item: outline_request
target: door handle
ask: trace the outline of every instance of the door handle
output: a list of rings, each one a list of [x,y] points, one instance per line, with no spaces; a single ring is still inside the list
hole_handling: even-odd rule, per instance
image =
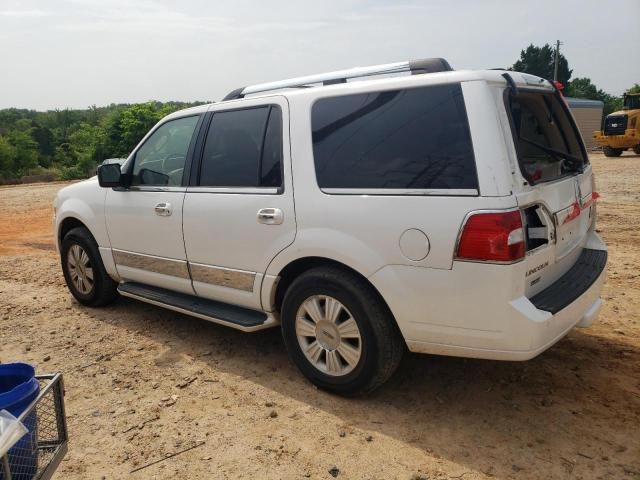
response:
[[[162,202],[155,205],[154,209],[157,215],[162,216],[170,216],[172,213],[172,207],[170,203],[164,202]]]
[[[257,222],[268,225],[278,225],[283,223],[284,219],[284,215],[282,210],[278,208],[263,208],[258,211],[257,216]]]

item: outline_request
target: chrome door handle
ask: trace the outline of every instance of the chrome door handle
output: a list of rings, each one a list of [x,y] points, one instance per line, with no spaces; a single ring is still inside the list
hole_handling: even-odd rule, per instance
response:
[[[257,214],[257,218],[258,222],[268,225],[278,225],[283,223],[284,219],[284,215],[282,210],[278,208],[264,208],[259,210]]]
[[[170,203],[163,202],[156,205],[155,205],[154,209],[157,215],[162,216],[170,216],[172,213],[172,207]]]

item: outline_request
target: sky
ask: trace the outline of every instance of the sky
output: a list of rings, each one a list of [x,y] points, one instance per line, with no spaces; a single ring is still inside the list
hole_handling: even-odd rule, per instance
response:
[[[475,69],[511,66],[519,57],[520,51],[529,44],[542,45],[560,39],[574,77],[590,77],[598,87],[616,96],[640,80],[640,0],[505,0],[443,0],[437,1],[387,0],[261,0],[0,0],[0,108],[17,107],[41,110],[75,108],[152,100],[215,101],[239,86],[340,69],[430,57],[445,57],[455,69]]]

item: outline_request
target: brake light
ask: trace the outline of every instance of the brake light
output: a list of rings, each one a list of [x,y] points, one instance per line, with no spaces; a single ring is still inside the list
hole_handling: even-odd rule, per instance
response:
[[[590,198],[585,202],[582,208],[583,210],[586,209],[596,202],[600,197],[600,193],[593,191]]]
[[[522,217],[519,210],[504,212],[480,212],[472,214],[467,220],[461,233],[456,256],[460,259],[494,262],[512,262],[523,258],[525,254],[525,244]]]

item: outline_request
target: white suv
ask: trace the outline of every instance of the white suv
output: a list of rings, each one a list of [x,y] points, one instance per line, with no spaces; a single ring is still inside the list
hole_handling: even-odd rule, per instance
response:
[[[308,379],[322,388],[344,394],[370,391],[390,377],[405,351],[502,360],[527,360],[547,349],[574,327],[587,327],[598,314],[608,251],[595,231],[596,199],[592,169],[574,121],[561,95],[549,81],[525,74],[501,71],[453,71],[442,58],[361,68],[247,87],[234,91],[221,102],[180,111],[165,117],[149,132],[124,163],[102,164],[95,178],[62,189],[55,200],[55,229],[64,275],[72,294],[82,305],[101,306],[122,295],[249,332],[280,325],[290,357]]]

